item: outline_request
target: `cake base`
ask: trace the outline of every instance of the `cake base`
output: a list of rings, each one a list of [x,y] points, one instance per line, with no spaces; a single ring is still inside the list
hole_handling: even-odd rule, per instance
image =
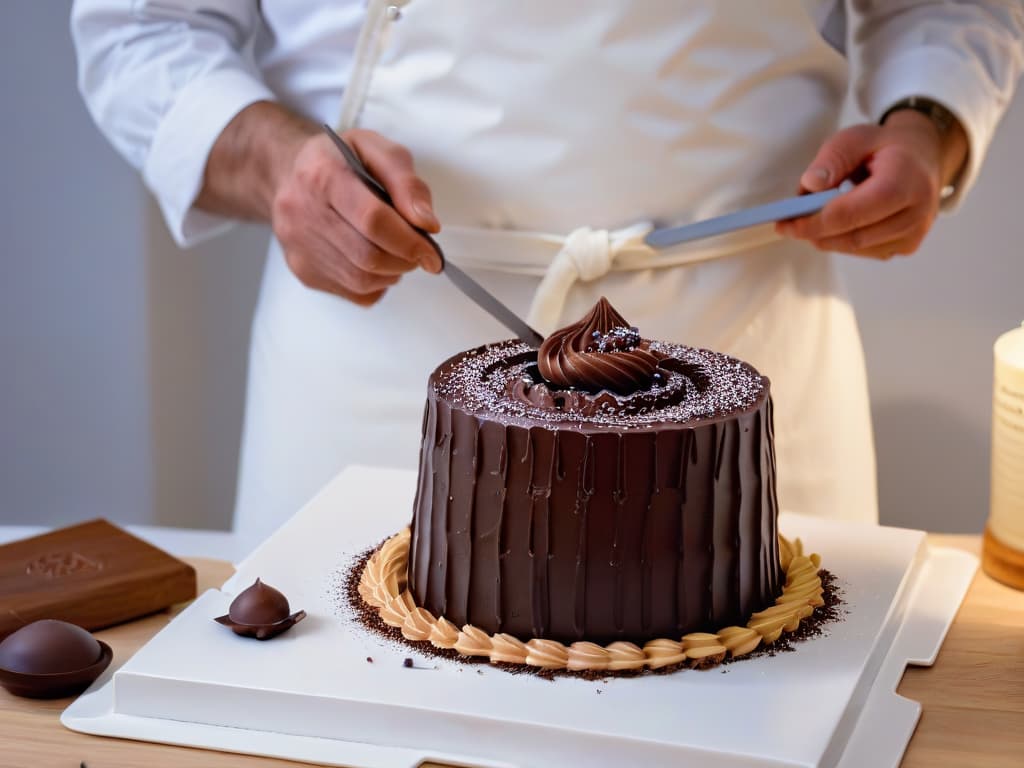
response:
[[[780,561],[785,577],[784,589],[774,604],[754,613],[744,626],[729,626],[712,633],[695,631],[678,638],[661,638],[648,641],[642,647],[630,642],[618,641],[604,646],[588,641],[579,641],[567,646],[557,640],[534,638],[524,641],[507,633],[489,634],[468,623],[460,628],[443,617],[436,617],[416,603],[406,581],[411,534],[407,528],[385,541],[361,566],[357,591],[364,604],[375,610],[383,623],[400,630],[403,639],[414,645],[428,643],[436,649],[453,650],[464,657],[480,657],[503,667],[525,666],[547,671],[594,672],[611,673],[715,667],[726,659],[745,656],[762,645],[772,645],[786,632],[795,632],[817,607],[824,605],[822,582],[819,573],[822,558],[816,554],[805,555],[800,539],[779,538]]]
[[[801,644],[797,652],[748,660],[705,673],[616,677],[595,681],[507,674],[488,664],[444,663],[368,634],[348,613],[338,615],[340,567],[407,524],[417,475],[407,471],[352,468],[343,473],[244,562],[220,590],[207,591],[130,659],[122,661],[62,714],[62,723],[82,732],[369,768],[412,768],[424,760],[454,765],[551,767],[583,762],[590,766],[677,766],[682,763],[721,768],[833,765],[843,768],[897,764],[921,711],[919,705],[894,693],[907,663],[931,664],[977,566],[975,557],[928,546],[924,533],[781,514],[780,528],[813,543],[828,567],[843,575],[845,617],[826,634]],[[212,621],[259,575],[307,610],[308,618],[285,635],[263,644],[239,637]]]

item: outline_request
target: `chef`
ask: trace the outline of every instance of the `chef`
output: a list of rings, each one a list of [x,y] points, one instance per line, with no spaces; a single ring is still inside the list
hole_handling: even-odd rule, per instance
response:
[[[841,519],[877,519],[875,467],[863,355],[854,316],[836,272],[833,251],[882,260],[916,251],[941,207],[952,208],[970,188],[1024,63],[1024,10],[1019,0],[877,0],[827,1],[595,0],[591,2],[422,0],[76,0],[72,20],[81,91],[99,128],[146,179],[177,242],[186,246],[221,233],[239,218],[268,222],[274,228],[253,327],[235,528],[255,541],[270,532],[346,464],[415,467],[427,374],[448,355],[510,334],[438,275],[442,263],[412,227],[437,233],[448,257],[544,333],[582,316],[604,294],[646,336],[719,349],[749,361],[771,378],[775,406],[780,503],[784,509]],[[697,220],[795,193],[832,188],[849,177],[861,183],[814,215],[655,253],[641,242],[652,226]],[[396,201],[391,210],[366,190],[317,126],[324,121],[338,128]],[[843,52],[849,31],[861,58],[853,91],[868,121],[837,132],[838,111],[851,85]]]

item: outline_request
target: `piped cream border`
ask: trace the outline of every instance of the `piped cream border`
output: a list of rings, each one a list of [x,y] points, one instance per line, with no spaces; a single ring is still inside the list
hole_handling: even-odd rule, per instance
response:
[[[818,554],[804,555],[801,541],[779,536],[781,564],[787,578],[781,594],[771,607],[753,614],[745,626],[730,626],[713,633],[689,633],[677,640],[668,638],[651,640],[642,646],[621,641],[604,646],[583,640],[567,646],[555,640],[535,638],[525,642],[505,633],[490,635],[469,624],[459,628],[443,617],[436,617],[415,603],[406,583],[410,530],[406,528],[386,541],[367,561],[358,583],[358,593],[367,604],[377,610],[381,620],[388,625],[400,629],[404,638],[414,642],[429,642],[439,649],[452,649],[465,656],[487,657],[492,663],[522,664],[546,670],[609,671],[656,669],[674,665],[706,667],[720,663],[728,656],[737,657],[750,653],[760,646],[773,643],[785,632],[794,632],[816,607],[824,604],[823,588],[819,573],[821,561]]]

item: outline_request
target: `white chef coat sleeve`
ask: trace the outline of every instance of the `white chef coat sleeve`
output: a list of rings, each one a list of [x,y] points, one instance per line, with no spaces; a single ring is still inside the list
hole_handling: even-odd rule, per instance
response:
[[[861,71],[856,87],[858,102],[869,118],[877,121],[891,105],[908,96],[928,97],[949,109],[964,127],[969,142],[968,159],[955,186],[956,193],[943,203],[946,210],[955,207],[975,180],[997,125],[1010,101],[1024,63],[1024,4],[1019,0],[852,0],[852,7],[859,19],[853,38],[859,48]]]
[[[76,0],[72,8],[71,29],[77,55],[79,88],[95,122],[120,153],[139,171],[156,197],[175,240],[185,247],[230,228],[232,221],[196,209],[193,204],[201,188],[207,158],[218,135],[238,112],[256,101],[274,99],[273,92],[262,82],[247,50],[260,22],[258,0]]]

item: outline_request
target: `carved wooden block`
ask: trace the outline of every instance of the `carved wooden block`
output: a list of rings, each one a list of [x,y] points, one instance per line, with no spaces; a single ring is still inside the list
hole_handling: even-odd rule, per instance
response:
[[[105,520],[98,519],[0,546],[0,639],[28,623],[44,618],[68,621],[89,630],[96,630],[156,612],[196,596],[196,576],[192,567]]]

